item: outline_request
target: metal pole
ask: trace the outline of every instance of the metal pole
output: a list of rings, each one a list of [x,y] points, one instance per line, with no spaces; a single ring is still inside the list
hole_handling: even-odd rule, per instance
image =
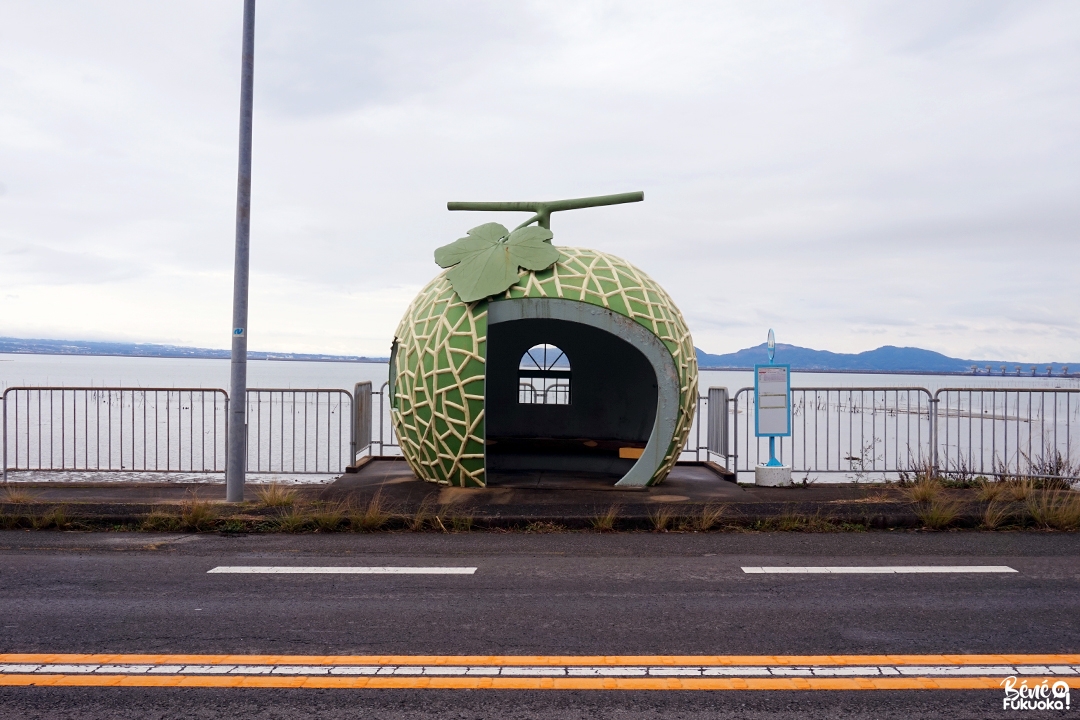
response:
[[[2,401],[0,401],[0,406],[3,417],[2,422],[2,430],[3,434],[2,443],[2,468],[3,482],[7,483],[8,479],[7,444],[8,431],[7,424],[6,402],[7,390],[5,390],[2,396]]]
[[[242,502],[244,497],[245,476],[247,455],[247,426],[246,422],[248,290],[249,280],[251,158],[252,146],[252,121],[255,0],[244,0],[240,124],[235,250],[230,390],[232,421],[229,426],[226,484],[226,501],[231,502]]]

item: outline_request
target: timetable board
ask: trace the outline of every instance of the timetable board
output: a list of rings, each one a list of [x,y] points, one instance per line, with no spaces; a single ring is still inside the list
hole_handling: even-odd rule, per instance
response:
[[[790,365],[770,365],[755,365],[755,434],[759,437],[782,437],[791,436]]]

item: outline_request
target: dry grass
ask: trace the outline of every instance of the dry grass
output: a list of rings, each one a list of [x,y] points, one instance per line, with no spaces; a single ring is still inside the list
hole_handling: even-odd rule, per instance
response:
[[[993,503],[1003,497],[1008,489],[1003,481],[991,480],[984,477],[979,479],[977,487],[977,496],[980,501]]]
[[[211,529],[217,518],[217,508],[212,501],[199,499],[197,493],[192,492],[186,500],[180,505],[180,524],[183,529],[199,532]]]
[[[474,519],[472,515],[455,515],[448,518],[453,532],[467,532],[472,531]]]
[[[981,526],[982,528],[991,530],[996,529],[1004,524],[1009,519],[1010,514],[1006,506],[1002,503],[995,501],[991,501],[984,510]]]
[[[910,487],[906,488],[906,492],[911,502],[920,503],[930,503],[942,492],[942,486],[940,480],[928,473],[924,474],[920,474]]]
[[[297,500],[297,490],[292,488],[287,487],[275,482],[258,489],[256,493],[260,504],[265,507],[288,507],[293,505]]]
[[[1006,488],[1006,495],[1010,500],[1018,502],[1024,502],[1037,490],[1037,484],[1034,479],[1027,477],[1009,479],[1005,482]]]
[[[781,531],[789,531],[802,530],[805,524],[805,519],[801,516],[794,513],[786,512],[774,518],[769,524],[769,529],[773,529]]]
[[[842,523],[822,514],[820,511],[812,515],[799,514],[791,510],[787,510],[774,518],[770,518],[756,522],[752,529],[764,531],[799,532],[833,532],[844,528],[855,529],[854,525]]]
[[[66,529],[70,526],[70,519],[64,507],[58,506],[44,512],[40,515],[32,518],[31,523],[34,529],[40,530],[53,528],[61,530]]]
[[[662,506],[654,510],[649,511],[649,518],[655,532],[662,532],[667,530],[671,524],[673,519],[673,513],[670,508]]]
[[[180,527],[181,521],[179,516],[174,512],[164,509],[155,509],[145,518],[140,528],[145,531],[171,531],[176,530]]]
[[[311,517],[300,505],[294,505],[287,508],[283,508],[274,520],[274,524],[279,531],[292,533],[301,532],[310,527]]]
[[[407,523],[408,529],[414,532],[418,532],[422,531],[429,526],[434,525],[436,518],[433,512],[433,503],[429,498],[425,498],[414,512],[412,516],[407,519]],[[439,525],[442,525],[440,520]]]
[[[316,530],[322,532],[330,532],[337,531],[345,521],[348,512],[348,508],[347,504],[340,502],[338,503],[322,503],[313,507],[310,513],[310,518]]]
[[[714,505],[710,504],[703,507],[699,516],[695,518],[694,529],[702,532],[706,532],[719,524],[727,509],[727,505]]]
[[[878,489],[853,502],[857,503],[876,504],[893,503],[898,501],[896,494],[883,489]]]
[[[961,508],[961,503],[950,499],[934,495],[928,501],[917,504],[915,510],[923,527],[931,529],[943,529],[948,527],[956,520]]]
[[[768,522],[769,529],[781,531],[820,531],[830,524],[818,514],[814,516],[807,516],[797,513],[790,509],[786,509],[783,513]]]
[[[381,492],[376,492],[362,511],[351,513],[349,517],[350,528],[355,531],[373,531],[378,530],[386,526],[392,518],[392,514],[384,503]]]
[[[600,532],[613,531],[622,507],[618,504],[613,504],[601,514],[593,517],[590,521],[592,528]]]
[[[1074,530],[1080,528],[1080,493],[1058,489],[1043,489],[1028,496],[1026,503],[1027,510],[1036,524],[1042,527],[1060,530]]]
[[[36,496],[26,489],[10,484],[6,484],[0,496],[0,502],[12,504],[24,504],[32,502]]]

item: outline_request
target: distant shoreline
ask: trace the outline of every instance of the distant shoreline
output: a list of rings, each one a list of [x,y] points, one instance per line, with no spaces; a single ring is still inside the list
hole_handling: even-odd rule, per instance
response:
[[[62,357],[112,357],[158,359],[188,359],[229,361],[231,357],[227,354],[219,356],[174,354],[131,354],[125,353],[75,352],[70,353],[5,350],[0,350],[0,354],[9,355],[45,356]],[[265,353],[249,353],[248,361],[301,362],[326,362],[362,364],[366,363],[385,364],[389,363],[389,358],[292,357],[270,356]]]
[[[991,360],[967,360],[949,357],[937,352],[918,348],[887,346],[859,353],[837,353],[777,343],[777,359],[800,373],[857,374],[898,376],[924,376],[1014,379],[1080,379],[1080,363],[1021,363]],[[0,336],[0,353],[13,356],[92,357],[189,359],[229,361],[231,353],[228,349],[152,343],[16,338]],[[699,367],[702,371],[749,372],[768,357],[767,348],[763,345],[720,355],[710,354],[694,347]],[[267,351],[248,350],[248,361],[371,364],[387,365],[389,358],[325,353]]]
[[[815,374],[909,375],[914,376],[941,376],[993,378],[1078,379],[1080,375],[1076,373],[1048,375],[1042,374],[1005,375],[984,373],[910,370],[834,369],[801,369],[793,366],[792,373]],[[229,361],[229,356],[184,355],[180,354],[131,354],[90,352],[68,353],[21,351],[8,351],[0,351],[4,355],[46,356],[59,357],[99,357],[206,360]],[[390,358],[292,357],[275,356],[249,357],[249,361],[286,362],[313,362],[367,364],[388,364]],[[728,372],[753,372],[754,367],[713,367],[699,367],[699,371]]]

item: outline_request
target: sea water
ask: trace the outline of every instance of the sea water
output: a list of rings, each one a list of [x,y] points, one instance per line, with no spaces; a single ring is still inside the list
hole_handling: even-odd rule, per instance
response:
[[[0,354],[0,392],[14,386],[46,387],[217,388],[228,390],[230,362],[224,359],[133,357],[66,355]],[[1013,375],[959,375],[817,372],[792,372],[792,387],[921,387],[933,392],[944,387],[1068,389],[1080,389],[1080,377]],[[357,382],[371,381],[375,392],[388,380],[388,365],[383,363],[253,360],[248,362],[248,385],[252,388],[328,388],[351,390]],[[753,373],[749,371],[722,371],[702,370],[698,386],[703,395],[708,387],[727,387],[733,396],[738,389],[753,386]]]

